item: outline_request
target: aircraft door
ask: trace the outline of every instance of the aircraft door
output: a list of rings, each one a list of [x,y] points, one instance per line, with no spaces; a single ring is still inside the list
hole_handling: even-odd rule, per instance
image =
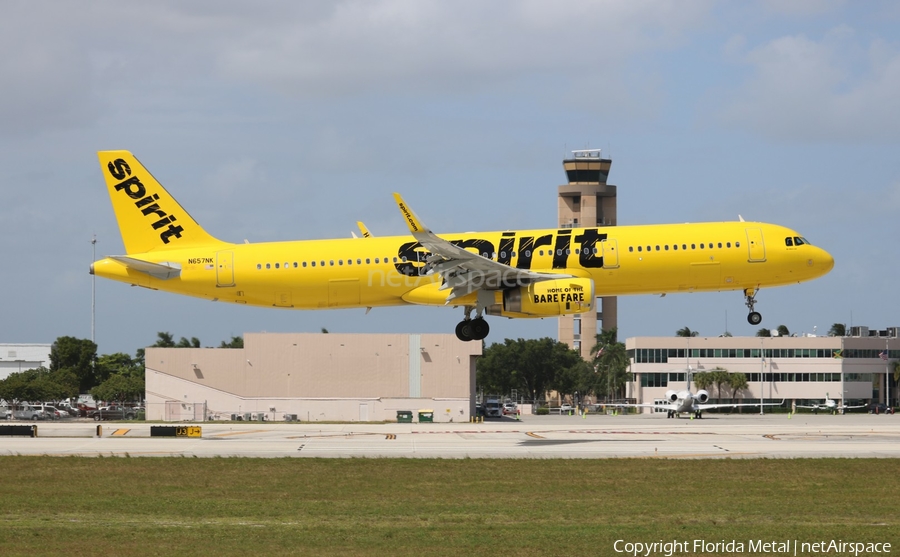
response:
[[[762,262],[766,260],[765,248],[761,229],[757,228],[748,228],[746,230],[749,254],[748,261],[753,262]]]
[[[216,253],[216,273],[217,287],[228,287],[235,286],[233,266],[233,251],[221,251]]]
[[[617,245],[617,240],[613,239],[603,239],[600,243],[603,260],[603,268],[608,269],[619,268]]]

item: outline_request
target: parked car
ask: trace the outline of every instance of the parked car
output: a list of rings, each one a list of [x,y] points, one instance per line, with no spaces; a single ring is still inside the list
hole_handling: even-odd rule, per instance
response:
[[[502,407],[499,400],[493,399],[488,399],[484,405],[485,417],[502,417]]]
[[[517,405],[514,403],[505,403],[503,407],[503,414],[506,415],[515,415],[517,412]]]
[[[34,421],[48,419],[49,417],[40,406],[34,406],[30,404],[19,404],[13,407],[12,414],[13,419],[26,420]]]
[[[871,403],[868,408],[869,413],[874,414],[893,414],[894,412],[892,407],[890,407],[883,403]]]
[[[61,411],[54,406],[47,404],[42,404],[41,408],[49,419],[57,420],[61,419],[64,412]]]
[[[109,405],[111,406],[102,407],[89,413],[88,416],[96,421],[107,420],[134,420],[136,415],[134,409],[116,405]]]
[[[562,414],[566,414],[570,413],[574,409],[572,405],[568,403],[562,403],[560,407],[560,413]]]

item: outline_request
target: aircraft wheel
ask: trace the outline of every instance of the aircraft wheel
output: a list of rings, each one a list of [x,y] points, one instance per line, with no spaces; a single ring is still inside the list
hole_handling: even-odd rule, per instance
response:
[[[482,340],[488,336],[490,329],[489,325],[485,319],[481,318],[478,318],[471,320],[472,340]]]
[[[471,320],[463,320],[457,325],[456,330],[456,335],[460,341],[470,341],[474,339],[473,333],[473,329]]]
[[[748,322],[752,325],[757,325],[761,323],[762,319],[761,313],[753,311],[755,312],[751,312],[748,316]]]

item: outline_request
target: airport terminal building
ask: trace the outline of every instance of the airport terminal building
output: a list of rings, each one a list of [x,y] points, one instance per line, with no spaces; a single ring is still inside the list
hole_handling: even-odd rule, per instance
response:
[[[467,422],[474,415],[475,361],[482,351],[482,342],[461,342],[453,334],[364,334],[246,333],[242,349],[212,348],[147,348],[145,354],[146,420],[184,421],[227,420],[378,422],[397,420],[397,411],[410,411],[417,417],[420,411],[431,411],[435,422]]]
[[[849,405],[860,403],[896,401],[898,392],[887,392],[889,374],[893,374],[893,363],[900,358],[900,327],[873,332],[864,327],[853,327],[856,336],[836,337],[807,336],[797,337],[637,337],[625,340],[633,378],[626,388],[626,395],[640,403],[663,402],[667,390],[684,390],[688,368],[694,373],[719,369],[746,374],[749,387],[734,396],[735,402],[758,402],[761,397],[767,402],[786,400],[786,406],[822,401],[826,396]],[[719,398],[728,403],[734,397],[726,387],[721,394],[710,390],[711,403]],[[696,392],[697,386],[692,384],[690,388]]]

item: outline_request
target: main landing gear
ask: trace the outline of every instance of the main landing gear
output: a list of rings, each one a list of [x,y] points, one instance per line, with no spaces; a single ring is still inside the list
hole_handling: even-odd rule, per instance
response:
[[[748,316],[748,322],[752,325],[757,325],[761,323],[762,317],[759,312],[754,311],[754,307],[756,302],[756,294],[758,293],[758,289],[749,288],[744,290],[745,300],[746,300],[745,305],[749,308],[750,312]]]
[[[482,309],[477,310],[475,319],[471,318],[471,313],[474,308],[470,307],[466,307],[466,315],[463,321],[458,324],[455,331],[459,340],[464,341],[482,340],[488,336],[490,329],[489,325],[482,315]]]

